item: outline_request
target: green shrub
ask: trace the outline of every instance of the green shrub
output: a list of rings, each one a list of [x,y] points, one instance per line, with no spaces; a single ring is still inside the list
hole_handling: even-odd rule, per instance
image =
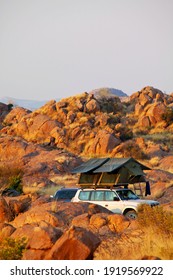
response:
[[[0,182],[1,186],[12,189],[14,189],[20,192],[22,191],[22,180],[23,172],[21,168],[18,168],[10,166],[0,166]]]
[[[22,191],[22,187],[21,182],[22,182],[22,178],[21,174],[16,175],[12,176],[9,178],[8,188],[11,189],[15,189],[15,190],[20,192]]]
[[[22,257],[24,249],[25,251],[26,245],[27,243],[25,238],[19,239],[7,238],[0,242],[0,260],[20,260]]]

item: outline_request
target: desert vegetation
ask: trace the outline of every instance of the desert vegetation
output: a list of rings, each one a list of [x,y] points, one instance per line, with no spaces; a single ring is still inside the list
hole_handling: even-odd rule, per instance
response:
[[[18,166],[11,166],[5,165],[7,166],[0,166],[0,173],[1,191],[6,188],[7,189],[13,189],[19,192],[22,192],[22,179],[23,173],[22,169]]]
[[[0,241],[0,260],[21,260],[23,253],[26,247],[26,242],[25,238],[18,239],[14,239],[9,237],[7,238],[6,238],[2,241]]]
[[[152,208],[147,205],[142,205],[139,210],[136,229],[132,235],[126,232],[121,233],[117,238],[117,236],[107,240],[103,241],[94,254],[95,259],[115,259],[119,260],[128,259],[134,260],[135,259],[141,259],[141,257],[150,256],[154,256],[160,259],[168,260],[173,259],[173,214],[165,210],[160,206]]]

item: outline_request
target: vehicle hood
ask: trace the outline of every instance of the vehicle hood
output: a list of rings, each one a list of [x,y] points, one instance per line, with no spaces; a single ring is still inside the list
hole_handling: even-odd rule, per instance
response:
[[[124,203],[129,205],[129,204],[133,205],[146,204],[153,206],[159,205],[159,202],[158,201],[141,199],[136,199],[134,200],[125,200],[123,201]]]

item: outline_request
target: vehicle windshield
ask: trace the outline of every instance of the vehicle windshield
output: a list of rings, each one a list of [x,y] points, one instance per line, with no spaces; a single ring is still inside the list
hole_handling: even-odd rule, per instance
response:
[[[128,189],[121,189],[123,190],[118,190],[116,191],[117,193],[121,199],[122,200],[138,199],[140,198],[132,191]]]

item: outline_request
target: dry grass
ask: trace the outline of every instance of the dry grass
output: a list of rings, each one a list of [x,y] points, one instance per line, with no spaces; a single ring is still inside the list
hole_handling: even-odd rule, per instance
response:
[[[78,180],[78,175],[64,174],[66,175],[58,175],[51,178],[51,182],[52,180],[57,186],[68,187],[72,187],[73,185],[73,188],[76,184]]]
[[[141,237],[136,237],[136,241],[129,235],[123,236],[123,240],[122,243],[118,242],[118,239],[116,238],[102,242],[100,247],[95,251],[94,255],[94,259],[101,260],[137,260],[141,259],[145,256],[154,256],[163,260],[173,260],[173,237],[166,238],[161,235],[156,235],[156,233],[152,233],[148,231],[142,233]]]
[[[150,229],[150,232],[157,232],[157,234],[162,234],[160,235],[166,236],[173,235],[173,214],[169,212],[164,210],[162,206],[159,206],[151,208],[149,205],[144,205],[146,204],[142,205],[138,208],[138,222],[140,227],[144,230],[145,230],[147,225],[147,229]]]
[[[172,150],[173,138],[173,134],[171,132],[163,130],[163,128],[160,129],[160,133],[159,131],[156,131],[156,128],[152,130],[151,129],[150,133],[141,133],[137,136],[143,137],[145,140],[146,141],[150,141],[156,144],[160,144],[164,150],[166,147]]]
[[[139,210],[137,225],[137,229],[129,231],[113,238],[103,241],[100,246],[96,250],[94,255],[94,259],[107,260],[134,260],[141,259],[145,256],[155,256],[163,260],[173,260],[173,214],[163,210],[161,206],[152,208],[145,206]]]
[[[24,185],[22,189],[24,194],[38,194],[40,192],[41,188],[37,186]]]
[[[64,175],[56,175],[53,177],[51,177],[51,181],[53,182],[52,186],[51,184],[46,186],[47,187],[40,185],[34,185],[27,184],[23,185],[23,193],[26,194],[34,194],[34,193],[46,195],[53,195],[57,190],[62,188],[65,187],[75,187],[78,181],[78,176],[76,175],[66,174]]]

